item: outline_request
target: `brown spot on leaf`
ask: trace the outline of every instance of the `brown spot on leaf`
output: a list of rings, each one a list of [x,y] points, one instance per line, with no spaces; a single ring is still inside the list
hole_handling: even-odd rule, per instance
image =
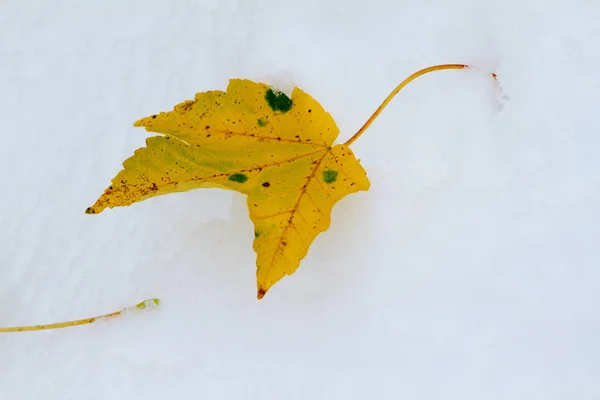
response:
[[[183,112],[187,112],[194,104],[196,102],[192,101],[186,101],[181,105],[181,109]]]
[[[258,291],[257,296],[258,300],[262,299],[266,293],[266,292],[263,288],[259,288]]]

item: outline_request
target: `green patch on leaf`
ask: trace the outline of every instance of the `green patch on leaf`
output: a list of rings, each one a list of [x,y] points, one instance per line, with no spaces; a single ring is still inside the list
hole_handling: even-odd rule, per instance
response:
[[[249,178],[245,175],[240,173],[237,173],[230,175],[228,179],[231,181],[241,183],[245,183],[248,179]]]
[[[334,183],[337,179],[338,175],[338,171],[332,170],[324,170],[322,174],[324,182],[328,184],[330,184]]]
[[[284,93],[278,91],[276,92],[269,88],[266,92],[265,97],[266,101],[273,111],[280,111],[284,113],[288,111],[292,108],[293,103],[291,99]]]

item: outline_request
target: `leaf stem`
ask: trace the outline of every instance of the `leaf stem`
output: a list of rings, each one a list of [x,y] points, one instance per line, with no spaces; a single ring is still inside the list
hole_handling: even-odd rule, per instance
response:
[[[439,65],[431,66],[420,70],[414,73],[401,82],[386,98],[379,107],[358,131],[343,144],[348,146],[358,139],[365,131],[383,110],[397,93],[401,91],[408,84],[415,79],[430,72],[454,69],[461,69],[469,67],[469,65],[461,64],[443,64]],[[491,75],[496,79],[495,73]]]
[[[160,303],[160,299],[152,298],[139,303],[132,307],[127,307],[119,311],[91,318],[82,319],[73,321],[63,322],[41,325],[27,326],[0,328],[0,332],[16,332],[31,331],[55,329],[68,327],[89,324],[101,319],[106,319],[118,316],[127,311],[144,309],[150,306],[158,306]]]

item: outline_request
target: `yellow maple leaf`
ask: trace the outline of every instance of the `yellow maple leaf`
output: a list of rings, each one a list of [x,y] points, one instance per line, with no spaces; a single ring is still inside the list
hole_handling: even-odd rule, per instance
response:
[[[210,91],[197,94],[193,101],[185,101],[170,111],[139,120],[133,125],[166,135],[148,138],[145,148],[137,150],[133,156],[124,162],[124,169],[113,179],[112,184],[87,212],[98,213],[107,207],[124,206],[159,195],[199,188],[214,187],[226,188],[246,194],[250,217],[255,227],[254,248],[257,254],[258,298],[262,297],[275,282],[295,271],[316,236],[329,228],[331,210],[335,203],[348,194],[370,188],[366,173],[348,146],[341,144],[332,146],[339,133],[336,123],[317,101],[298,88],[294,88],[291,99],[261,83],[238,79],[231,79],[226,91]]]
[[[329,228],[331,211],[335,204],[348,194],[369,189],[370,183],[365,172],[349,146],[370,124],[401,88],[420,75],[436,70],[465,68],[461,63],[426,68],[412,75],[396,87],[362,128],[344,144],[333,144],[340,132],[335,121],[316,100],[299,88],[294,88],[290,98],[265,84],[243,79],[231,79],[226,91],[209,91],[197,94],[194,99],[177,104],[172,111],[159,113],[139,120],[133,125],[164,135],[147,138],[145,147],[135,151],[133,156],[123,163],[124,167],[96,202],[85,213],[96,214],[108,207],[126,206],[155,196],[201,188],[216,187],[237,191],[246,195],[250,218],[255,228],[254,249],[257,254],[257,296],[260,300],[272,286],[286,275],[294,273],[317,235]]]

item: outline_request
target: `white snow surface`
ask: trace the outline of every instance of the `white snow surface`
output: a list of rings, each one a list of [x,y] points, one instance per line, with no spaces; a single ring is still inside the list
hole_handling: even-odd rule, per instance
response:
[[[115,311],[153,296],[162,299],[161,307],[89,325],[49,331],[0,334],[0,399],[287,399],[540,399],[591,400],[600,398],[600,48],[600,3],[594,0],[317,1],[245,0],[161,1],[3,0],[0,4],[0,326],[40,324],[89,317]],[[333,209],[331,228],[316,239],[297,272],[276,284],[261,301],[257,301],[252,226],[242,194],[210,188],[165,196],[91,216],[84,213],[150,133],[132,126],[135,120],[171,108],[201,91],[226,88],[229,78],[243,77],[290,89],[296,85],[314,96],[338,122],[341,143],[354,133],[401,80],[421,68],[440,63],[473,63],[473,70],[435,72],[419,78],[402,91],[352,148],[371,179],[371,190],[346,197]],[[501,90],[495,86],[489,72],[497,72]]]

